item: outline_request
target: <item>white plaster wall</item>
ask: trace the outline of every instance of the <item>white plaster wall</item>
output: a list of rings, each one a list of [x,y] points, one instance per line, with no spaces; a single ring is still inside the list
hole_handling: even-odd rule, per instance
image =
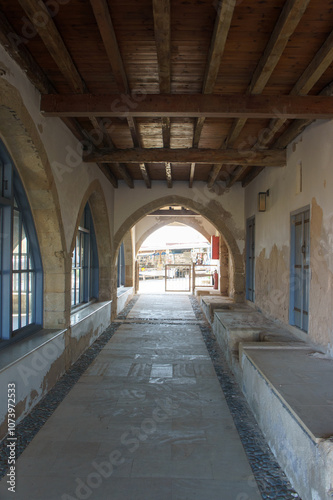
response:
[[[143,183],[136,183],[135,189],[130,191],[128,187],[124,183],[120,183],[119,188],[115,190],[114,227],[115,234],[123,223],[137,210],[149,203],[167,196],[180,196],[197,202],[207,207],[211,202],[215,202],[219,204],[221,208],[230,214],[229,220],[227,222],[232,231],[239,248],[241,254],[244,249],[244,193],[241,187],[237,185],[219,195],[220,190],[217,190],[217,194],[208,190],[206,182],[199,182],[195,183],[193,188],[189,188],[187,182],[175,182],[172,189],[168,189],[165,182],[160,182],[154,181],[151,189],[147,189]],[[133,223],[137,222],[133,220]]]
[[[310,206],[311,216],[310,264],[311,268],[309,338],[332,352],[333,338],[333,297],[332,293],[333,275],[333,198],[332,194],[333,180],[333,121],[317,121],[310,126],[289,145],[287,152],[287,166],[282,168],[267,168],[245,189],[245,219],[254,215],[256,219],[255,247],[256,259],[263,257],[263,250],[266,259],[271,259],[271,282],[275,282],[278,271],[285,275],[283,282],[285,298],[280,297],[280,301],[284,309],[289,306],[290,227],[290,213],[303,207]],[[257,192],[270,190],[270,195],[267,199],[267,210],[264,214],[257,211]],[[274,315],[288,324],[288,310]],[[271,254],[273,251],[280,256],[280,263],[273,262]],[[302,189],[300,193],[299,173],[300,165],[302,169]],[[260,292],[256,282],[256,294]],[[272,288],[271,293],[279,293]]]
[[[81,145],[61,120],[57,118],[44,118],[40,112],[40,95],[16,63],[9,56],[0,44],[0,67],[5,69],[6,73],[3,77],[19,91],[27,109],[34,121],[46,151],[54,176],[60,203],[60,208],[63,221],[67,248],[69,250],[73,238],[76,222],[82,199],[92,181],[98,179],[102,185],[109,213],[113,212],[113,187],[95,164],[84,164],[81,160]],[[114,228],[110,226],[111,234]]]

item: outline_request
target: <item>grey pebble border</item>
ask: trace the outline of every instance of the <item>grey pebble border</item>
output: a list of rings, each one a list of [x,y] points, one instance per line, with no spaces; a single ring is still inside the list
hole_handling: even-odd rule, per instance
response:
[[[264,500],[302,500],[292,487],[285,474],[277,462],[266,441],[240,388],[229,368],[226,360],[220,347],[213,334],[210,326],[206,320],[197,299],[193,296],[189,296],[196,318],[199,322],[199,326],[212,361],[216,373],[241,440],[258,486],[260,492]]]
[[[238,431],[263,499],[268,500],[301,500],[290,484],[269,448],[240,389],[229,369],[222,352],[217,343],[197,301],[193,296],[189,296],[198,324],[200,328],[231,413]],[[140,296],[136,295],[117,318],[117,322],[112,323],[68,371],[61,378],[48,393],[16,427],[17,444],[16,449],[16,459],[22,453],[65,397],[118,329],[121,324],[121,320],[125,321],[129,313]],[[8,469],[8,451],[6,437],[0,445],[0,479],[5,476]]]
[[[103,348],[112,337],[122,323],[112,323],[59,380],[54,386],[16,427],[15,434],[17,438],[16,445],[16,458],[17,460],[24,450],[29,444],[58,406],[94,360]],[[5,476],[8,469],[8,462],[9,450],[7,447],[7,439],[5,438],[0,444],[0,479]],[[136,295],[117,318],[120,319],[125,319],[133,306],[138,299]]]

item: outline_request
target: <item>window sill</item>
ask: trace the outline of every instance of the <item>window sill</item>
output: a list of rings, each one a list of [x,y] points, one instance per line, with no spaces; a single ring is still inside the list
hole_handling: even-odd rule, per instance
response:
[[[99,310],[112,303],[112,300],[108,301],[100,302],[91,302],[79,308],[79,310],[74,310],[71,315],[70,325],[73,326],[79,323],[95,313]]]
[[[9,368],[13,364],[23,359],[38,349],[45,344],[54,339],[58,336],[63,334],[66,330],[55,330],[41,329],[33,335],[26,337],[19,341],[9,344],[0,351],[0,372],[5,369]]]

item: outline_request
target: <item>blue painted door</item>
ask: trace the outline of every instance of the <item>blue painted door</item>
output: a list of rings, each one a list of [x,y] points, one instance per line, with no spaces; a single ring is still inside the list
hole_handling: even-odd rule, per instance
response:
[[[306,332],[308,331],[309,301],[310,271],[310,209],[304,210],[291,216],[291,265],[290,314],[290,323],[295,326]]]

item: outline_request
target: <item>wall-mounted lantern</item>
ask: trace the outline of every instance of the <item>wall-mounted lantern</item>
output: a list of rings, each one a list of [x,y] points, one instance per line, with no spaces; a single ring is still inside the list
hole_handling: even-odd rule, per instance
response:
[[[267,192],[259,192],[258,195],[258,208],[259,212],[265,212],[266,210],[266,199],[269,195],[269,190],[265,191]]]

